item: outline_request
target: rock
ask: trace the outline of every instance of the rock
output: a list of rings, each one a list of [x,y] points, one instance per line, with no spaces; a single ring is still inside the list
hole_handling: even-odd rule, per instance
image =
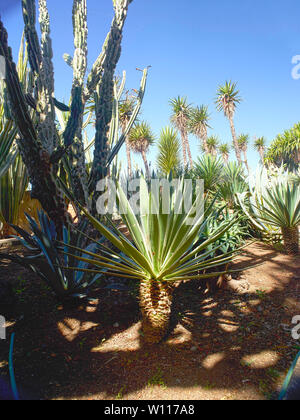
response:
[[[195,346],[194,346],[192,347],[191,347],[190,351],[195,352],[199,349]]]
[[[226,282],[226,288],[234,291],[235,292],[242,294],[247,293],[247,292],[250,288],[250,285],[248,281],[246,280],[231,280]]]
[[[117,322],[113,324],[114,329],[115,328],[118,328],[119,327],[119,323]]]

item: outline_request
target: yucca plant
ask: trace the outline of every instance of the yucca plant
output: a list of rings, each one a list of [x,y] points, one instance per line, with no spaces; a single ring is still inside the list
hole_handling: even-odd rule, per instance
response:
[[[145,121],[138,123],[130,130],[128,138],[128,142],[130,149],[137,153],[141,154],[142,158],[144,162],[147,178],[150,179],[151,175],[149,166],[147,158],[147,153],[150,146],[154,144],[155,138],[150,126]]]
[[[241,193],[247,192],[249,189],[244,172],[243,167],[236,162],[229,162],[223,169],[222,179],[219,185],[218,191],[219,195],[227,204],[230,209],[236,208],[236,194]]]
[[[193,168],[193,161],[190,148],[188,136],[190,120],[191,116],[191,105],[187,103],[187,98],[179,96],[170,100],[169,103],[172,109],[171,122],[174,126],[180,133],[181,137],[184,167],[188,167],[188,159],[189,161],[190,168]]]
[[[202,142],[202,146],[205,153],[209,153],[207,145],[207,136],[208,138],[207,132],[208,128],[212,128],[207,124],[210,119],[207,106],[202,105],[191,109],[190,113],[189,124],[189,131],[193,134]]]
[[[17,226],[13,225],[12,226],[19,236],[13,236],[29,251],[29,255],[23,257],[2,253],[0,253],[0,261],[4,259],[8,259],[34,272],[51,288],[59,299],[63,301],[78,298],[84,298],[88,296],[89,289],[101,276],[103,271],[96,275],[87,271],[82,271],[88,268],[89,264],[85,262],[78,262],[77,257],[85,257],[87,252],[95,252],[98,248],[98,244],[93,242],[79,252],[76,251],[74,256],[66,255],[72,246],[81,247],[86,241],[86,236],[81,232],[72,232],[64,226],[63,233],[63,242],[58,244],[57,239],[57,232],[54,224],[43,211],[38,211],[38,223],[30,216],[26,215],[29,224],[31,228],[31,232],[26,231]],[[80,226],[83,231],[86,226],[86,222]]]
[[[207,249],[221,238],[230,227],[234,225],[235,221],[221,223],[206,241],[199,239],[206,223],[206,218],[212,210],[211,205],[204,215],[194,209],[201,207],[201,194],[199,190],[191,208],[185,212],[178,211],[183,204],[185,188],[183,179],[178,183],[177,188],[170,188],[163,194],[155,194],[151,189],[150,193],[145,179],[141,177],[140,188],[140,213],[136,215],[124,191],[118,185],[117,194],[119,209],[123,222],[128,227],[132,242],[116,229],[112,230],[93,217],[83,207],[82,210],[95,228],[119,250],[120,254],[112,250],[103,254],[86,252],[90,258],[75,257],[79,260],[86,262],[101,270],[105,268],[109,275],[139,280],[140,284],[139,302],[142,315],[142,331],[145,341],[149,343],[159,343],[168,331],[171,310],[172,296],[175,283],[184,280],[198,279],[202,280],[224,274],[223,267],[232,260],[233,254],[229,253],[211,258],[210,254],[214,249]],[[207,273],[206,269],[222,267],[219,272]],[[167,210],[163,208],[163,204],[166,197],[168,202]]]
[[[159,153],[157,159],[157,165],[159,170],[164,176],[168,176],[172,172],[173,174],[177,174],[177,172],[181,166],[181,149],[180,142],[177,131],[169,127],[165,127],[167,128],[162,129],[158,144]]]
[[[226,81],[224,85],[220,85],[218,88],[216,101],[215,101],[218,111],[223,111],[226,118],[228,118],[230,125],[233,141],[233,143],[237,159],[240,164],[242,163],[241,152],[238,144],[234,122],[234,117],[237,105],[241,102],[241,97],[239,97],[239,92],[237,89],[237,84],[230,81]]]
[[[300,214],[300,187],[291,182],[287,172],[285,176],[269,179],[267,172],[264,168],[257,178],[255,187],[250,189],[249,207],[246,201],[247,197],[246,193],[238,195],[240,203],[244,211],[256,227],[262,231],[276,235],[281,232],[285,248],[288,254],[297,254],[299,251],[299,236]]]
[[[229,160],[230,150],[230,145],[227,143],[223,143],[219,145],[219,151],[222,156],[224,163],[227,164]]]
[[[203,156],[196,161],[194,166],[193,173],[193,177],[197,179],[204,179],[204,188],[205,192],[211,192],[216,191],[220,183],[222,178],[224,165],[221,159],[214,156],[210,154]]]

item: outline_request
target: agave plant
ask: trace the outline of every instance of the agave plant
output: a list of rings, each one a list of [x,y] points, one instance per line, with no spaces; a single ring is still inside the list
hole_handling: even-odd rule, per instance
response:
[[[215,243],[210,245],[208,249],[214,250],[211,255],[212,256],[224,254],[238,249],[244,241],[248,235],[247,228],[241,219],[233,224],[231,226]],[[217,211],[208,218],[205,228],[202,233],[202,239],[206,240],[212,236],[217,230],[219,225],[225,222],[229,224],[236,218],[235,214],[229,211],[227,207],[225,209],[224,207]]]
[[[74,246],[78,247],[82,246],[86,238],[83,233],[71,234],[70,230],[64,227],[63,232],[63,237],[64,241],[60,245],[56,242],[57,234],[54,224],[43,211],[39,211],[38,214],[39,225],[32,217],[26,215],[27,219],[32,231],[32,234],[26,231],[17,226],[11,225],[20,236],[15,236],[25,248],[29,251],[30,255],[22,257],[8,254],[0,253],[0,259],[8,259],[36,273],[54,292],[60,300],[64,300],[74,298],[82,298],[87,297],[89,288],[98,280],[102,273],[101,271],[96,275],[87,271],[89,264],[85,262],[78,262],[77,257],[85,257],[87,252],[95,252],[98,248],[98,243],[92,243],[79,252],[76,251],[74,256],[67,255],[70,246]],[[83,224],[80,229],[85,229]],[[72,266],[72,270],[68,269]],[[66,266],[66,269],[61,268]]]
[[[257,228],[264,232],[276,235],[281,232],[285,248],[288,254],[297,254],[299,251],[299,236],[300,214],[300,187],[291,181],[288,173],[281,177],[274,177],[270,179],[266,170],[264,168],[256,178],[256,185],[250,189],[249,206],[247,206],[247,193],[238,194],[239,200],[243,210]]]
[[[110,229],[88,213],[83,207],[82,210],[95,228],[115,246],[120,252],[111,251],[106,255],[88,252],[89,258],[75,257],[79,260],[86,262],[101,270],[105,268],[110,275],[139,280],[140,284],[139,302],[142,315],[142,330],[145,341],[149,343],[158,343],[166,334],[169,324],[174,283],[184,280],[198,279],[202,280],[224,274],[223,267],[232,260],[232,253],[209,257],[214,248],[208,250],[210,245],[216,243],[235,222],[235,220],[221,223],[207,240],[199,239],[206,223],[206,218],[211,211],[212,205],[207,209],[204,215],[197,211],[202,194],[198,191],[192,207],[184,213],[178,211],[183,205],[185,188],[183,179],[178,183],[176,188],[169,188],[162,194],[155,194],[153,190],[149,191],[145,179],[141,177],[140,188],[140,198],[141,206],[140,213],[136,214],[124,191],[118,185],[117,192],[118,203],[123,222],[128,228],[132,241],[117,230]],[[209,273],[204,271],[222,266],[221,272]],[[168,205],[164,210],[164,204],[167,197]]]

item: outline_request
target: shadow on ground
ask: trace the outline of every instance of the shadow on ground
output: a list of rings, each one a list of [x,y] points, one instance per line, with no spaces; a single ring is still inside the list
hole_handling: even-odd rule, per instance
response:
[[[131,295],[113,292],[96,291],[97,302],[79,308],[63,308],[50,298],[48,290],[41,293],[39,282],[34,281],[24,293],[25,299],[15,311],[8,329],[8,337],[14,331],[16,335],[15,360],[14,366],[18,385],[25,397],[49,399],[164,399],[182,400],[187,399],[267,399],[276,391],[297,351],[297,343],[291,337],[291,318],[296,315],[286,302],[290,295],[297,300],[300,267],[298,259],[280,255],[264,245],[257,245],[249,248],[237,267],[259,262],[263,264],[246,272],[246,276],[252,287],[244,294],[222,289],[212,295],[206,294],[198,281],[181,284],[175,291],[171,333],[159,346],[144,346],[140,330],[138,303]],[[0,378],[7,379],[8,340],[0,346]],[[258,288],[259,276],[263,277],[262,288]]]

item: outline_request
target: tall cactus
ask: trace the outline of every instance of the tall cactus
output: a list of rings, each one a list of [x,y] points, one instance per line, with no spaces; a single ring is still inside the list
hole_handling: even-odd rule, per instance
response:
[[[71,176],[77,199],[87,206],[89,199],[89,194],[93,192],[97,181],[106,175],[108,164],[116,154],[123,141],[122,136],[112,152],[109,145],[109,131],[113,117],[114,89],[114,74],[121,52],[122,33],[129,5],[133,0],[113,0],[114,16],[110,30],[103,45],[102,50],[85,82],[87,67],[87,13],[86,0],[73,0],[73,30],[75,51],[73,57],[65,55],[65,60],[73,69],[73,81],[71,95],[70,108],[59,102],[54,95],[54,76],[52,60],[53,55],[50,34],[50,21],[47,6],[47,0],[38,0],[41,37],[40,43],[36,28],[36,0],[22,0],[24,29],[31,72],[32,87],[26,93],[21,85],[7,40],[7,33],[0,19],[0,54],[5,57],[7,72],[6,83],[11,109],[20,135],[19,148],[30,177],[33,197],[38,199],[59,229],[68,217],[56,179],[58,164],[62,158],[67,160],[71,171]],[[87,179],[84,151],[83,130],[83,116],[86,103],[93,94],[96,99],[96,129],[94,159],[91,176]],[[56,127],[55,108],[69,112],[69,117],[62,136],[63,143]],[[144,76],[144,86],[141,87],[139,108],[144,94],[145,82]]]

